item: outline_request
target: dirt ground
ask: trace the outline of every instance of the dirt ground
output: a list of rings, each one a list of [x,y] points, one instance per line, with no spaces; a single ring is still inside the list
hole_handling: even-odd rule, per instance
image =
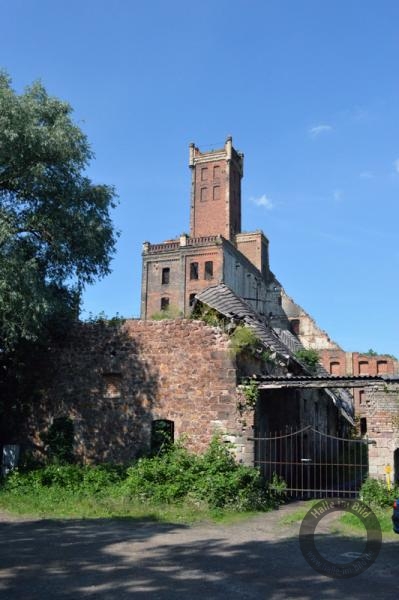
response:
[[[199,524],[192,526],[159,523],[129,519],[95,520],[41,520],[19,519],[0,513],[0,600],[24,600],[83,599],[125,600],[133,598],[170,599],[265,599],[280,600],[291,598],[299,600],[348,598],[363,599],[397,599],[399,591],[399,536],[384,539],[380,554],[372,566],[362,574],[348,579],[331,579],[314,571],[303,558],[298,543],[299,523],[283,525],[280,520],[298,508],[298,504],[292,504],[273,512],[251,518],[246,521],[229,525]],[[335,533],[334,520],[331,516],[321,520],[316,532],[318,550],[339,557],[351,556],[364,548],[365,538],[360,535],[351,538]]]

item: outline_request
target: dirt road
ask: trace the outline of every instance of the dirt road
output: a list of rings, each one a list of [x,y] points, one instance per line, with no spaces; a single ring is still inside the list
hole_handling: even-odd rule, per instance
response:
[[[379,557],[367,571],[350,579],[341,580],[328,578],[315,572],[305,561],[300,551],[298,539],[299,523],[284,526],[280,521],[299,506],[290,505],[279,510],[232,525],[202,524],[191,526],[129,520],[21,520],[0,514],[0,600],[18,600],[97,599],[112,600],[143,599],[195,599],[208,600],[263,599],[280,600],[291,598],[301,600],[346,598],[384,600],[399,597],[399,537],[384,540]],[[327,520],[317,528],[318,547],[341,556],[364,548],[364,538],[348,539],[334,532],[333,520]]]

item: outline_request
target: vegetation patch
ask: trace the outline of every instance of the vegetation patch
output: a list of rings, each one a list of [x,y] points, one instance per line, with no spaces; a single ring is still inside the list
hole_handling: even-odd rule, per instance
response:
[[[281,502],[283,496],[280,490],[265,486],[257,469],[237,464],[226,445],[215,437],[204,454],[195,456],[178,443],[156,456],[140,459],[129,467],[104,465],[96,466],[67,465],[55,464],[27,471],[14,471],[3,480],[0,489],[0,507],[9,511],[24,514],[46,516],[94,518],[99,517],[133,517],[190,522],[200,519],[224,520],[240,514],[269,510]]]
[[[311,373],[315,373],[317,369],[317,366],[319,362],[320,358],[318,351],[313,349],[303,349],[295,352],[295,357],[306,366]]]

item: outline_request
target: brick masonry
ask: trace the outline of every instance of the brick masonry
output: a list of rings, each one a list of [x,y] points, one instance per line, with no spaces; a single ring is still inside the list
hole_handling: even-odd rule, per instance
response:
[[[78,325],[59,349],[53,348],[51,355],[43,358],[46,363],[46,372],[52,371],[46,383],[39,381],[40,401],[33,404],[28,420],[28,437],[36,446],[41,446],[40,433],[45,431],[53,419],[60,416],[69,416],[74,422],[77,454],[84,461],[110,461],[125,462],[150,449],[151,424],[156,418],[174,421],[175,439],[184,435],[186,446],[197,453],[205,450],[214,433],[218,431],[236,444],[237,459],[249,463],[253,460],[251,444],[246,441],[252,431],[253,417],[252,412],[246,416],[246,430],[241,415],[238,411],[237,372],[234,359],[229,353],[229,337],[201,321],[177,320],[155,321],[128,320],[120,327],[110,326],[103,323]]]
[[[385,467],[391,468],[391,480],[399,481],[399,384],[378,384],[380,385],[366,389],[365,404],[363,409],[361,418],[366,419],[367,425],[367,437],[372,443],[369,447],[369,476],[381,479],[385,478]]]

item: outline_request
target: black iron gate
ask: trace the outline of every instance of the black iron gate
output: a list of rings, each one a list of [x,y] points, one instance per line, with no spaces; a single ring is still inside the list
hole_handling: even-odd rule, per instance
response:
[[[300,430],[255,436],[255,465],[259,467],[265,479],[271,485],[278,483],[282,479],[287,484],[286,493],[293,497],[309,498],[340,497],[352,498],[357,496],[360,488],[368,473],[368,440],[342,438],[319,432],[310,425]]]

